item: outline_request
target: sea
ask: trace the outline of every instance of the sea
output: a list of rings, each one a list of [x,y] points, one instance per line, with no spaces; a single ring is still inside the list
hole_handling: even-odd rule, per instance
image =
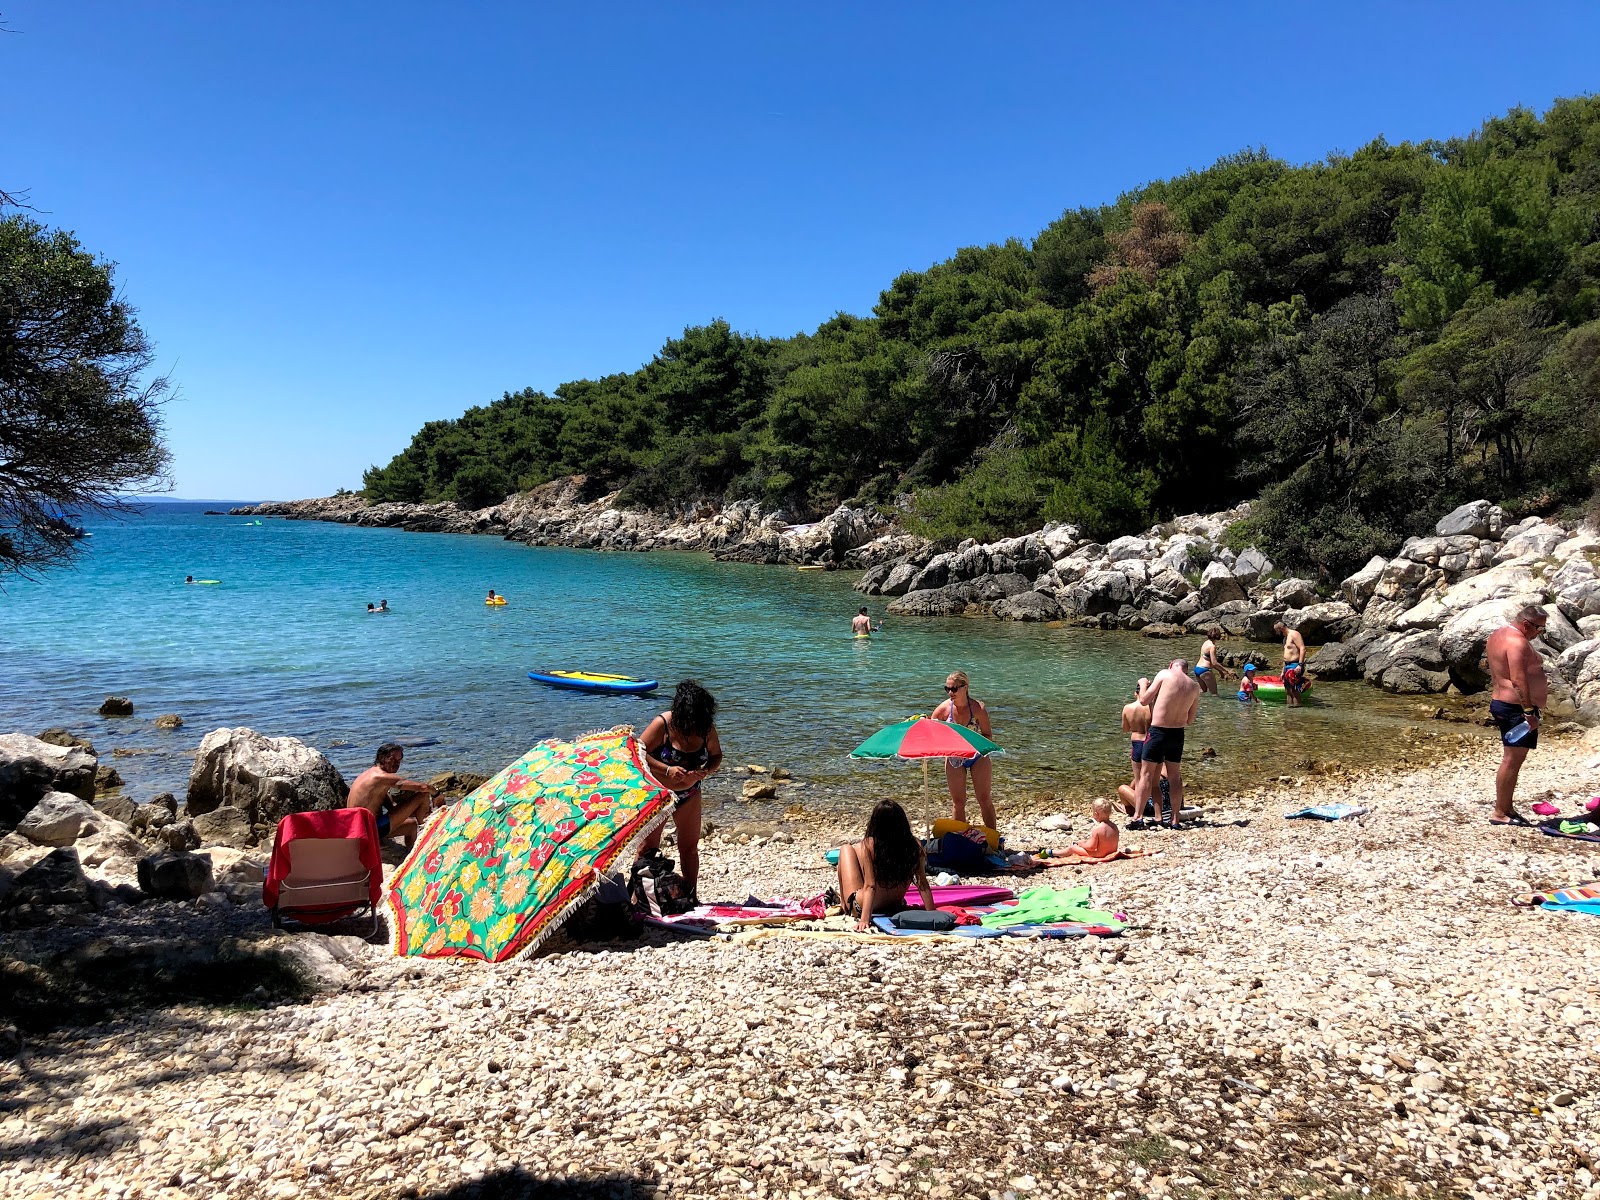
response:
[[[300,739],[326,753],[348,778],[371,763],[376,745],[392,739],[407,746],[405,773],[424,778],[448,770],[493,774],[539,741],[627,723],[641,728],[668,703],[676,681],[697,678],[719,701],[718,729],[728,766],[783,766],[794,774],[779,803],[832,813],[863,812],[884,795],[922,803],[921,765],[852,761],[850,751],[882,726],[933,710],[948,671],[966,670],[1006,753],[995,761],[995,795],[1003,816],[1008,799],[1052,797],[1069,812],[1128,779],[1128,747],[1118,719],[1137,679],[1193,645],[1120,633],[969,618],[896,618],[850,589],[856,574],[718,562],[701,553],[609,553],[522,545],[488,536],[410,533],[307,521],[215,515],[233,502],[151,503],[129,517],[90,519],[77,565],[30,579],[6,578],[0,600],[0,731],[35,733],[57,725],[90,739],[139,803],[165,791],[183,797],[195,747],[209,729],[233,725]],[[1305,760],[1367,766],[1398,748],[1401,727],[1418,719],[1415,703],[1387,696],[1363,683],[1322,684],[1299,710],[1240,703],[1228,693],[1203,699],[1184,767],[1192,803],[1299,770]],[[550,689],[528,679],[529,670],[578,669],[660,680],[655,696],[624,698]],[[772,807],[740,803],[741,772],[728,769],[707,783],[708,808],[771,816]],[[851,637],[850,619],[864,602],[884,629],[867,641]],[[111,694],[134,701],[132,718],[100,718],[96,709]],[[157,730],[155,717],[176,712],[182,729]],[[490,588],[509,598],[502,608],[483,604]],[[934,763],[931,786],[937,799],[943,771]],[[367,614],[382,599],[389,613]]]

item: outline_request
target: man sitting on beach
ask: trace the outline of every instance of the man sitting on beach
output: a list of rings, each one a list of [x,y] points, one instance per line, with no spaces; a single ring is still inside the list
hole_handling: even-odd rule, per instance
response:
[[[1283,667],[1281,675],[1287,706],[1299,706],[1304,677],[1304,666],[1306,651],[1304,640],[1298,630],[1289,629],[1280,621],[1274,624],[1274,631],[1284,638],[1283,647]]]
[[[1214,625],[1205,630],[1205,637],[1194,670],[1194,675],[1202,690],[1213,695],[1219,695],[1218,677],[1225,679],[1231,677],[1232,673],[1226,670],[1218,661],[1215,640],[1221,637],[1223,632],[1220,626]]]
[[[1489,635],[1486,651],[1493,686],[1490,713],[1501,733],[1503,748],[1502,760],[1496,774],[1494,811],[1490,819],[1495,824],[1528,824],[1528,820],[1513,810],[1514,793],[1522,764],[1530,750],[1536,749],[1542,709],[1548,697],[1548,684],[1542,659],[1532,643],[1545,629],[1549,614],[1536,604],[1522,608],[1511,623]]]
[[[1151,709],[1151,724],[1144,746],[1144,773],[1135,795],[1153,794],[1164,765],[1170,784],[1169,826],[1174,829],[1179,828],[1183,802],[1183,788],[1180,765],[1183,754],[1185,729],[1194,721],[1201,689],[1191,676],[1188,661],[1178,658],[1159,674],[1140,692],[1139,702]]]
[[[429,784],[401,777],[398,773],[405,752],[398,743],[386,742],[377,749],[374,765],[359,775],[351,786],[345,807],[366,809],[375,815],[380,841],[395,836],[401,837],[408,848],[414,843],[421,822],[433,809],[434,790]]]

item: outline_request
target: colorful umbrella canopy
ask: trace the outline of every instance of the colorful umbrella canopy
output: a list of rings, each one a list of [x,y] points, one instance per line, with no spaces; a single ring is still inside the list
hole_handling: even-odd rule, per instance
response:
[[[394,915],[397,955],[463,957],[500,962],[538,946],[585,897],[602,872],[624,857],[670,813],[671,797],[648,774],[632,728],[624,726],[569,742],[544,741],[468,796],[435,816],[393,878],[388,898]]]
[[[972,729],[927,717],[915,717],[880,730],[851,752],[851,758],[876,759],[898,758],[908,760],[943,757],[957,757],[968,758],[975,754],[989,755],[1004,754],[1001,747]]]

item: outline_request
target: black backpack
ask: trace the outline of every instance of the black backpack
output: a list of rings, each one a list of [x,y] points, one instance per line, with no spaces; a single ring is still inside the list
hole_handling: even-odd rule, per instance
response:
[[[642,916],[670,916],[685,913],[697,906],[683,878],[674,871],[674,860],[655,850],[635,861],[632,867],[628,891],[636,911]]]
[[[632,907],[628,884],[620,872],[601,873],[596,893],[586,898],[566,927],[571,937],[584,941],[602,941],[639,937],[643,927]]]

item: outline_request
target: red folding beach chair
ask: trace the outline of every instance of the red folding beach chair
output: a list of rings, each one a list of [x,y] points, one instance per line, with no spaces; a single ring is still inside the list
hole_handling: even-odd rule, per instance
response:
[[[290,813],[279,822],[263,888],[264,903],[271,913],[274,925],[281,927],[285,918],[308,924],[325,924],[369,909],[375,934],[378,928],[378,907],[383,881],[379,839],[373,813],[362,808]]]

